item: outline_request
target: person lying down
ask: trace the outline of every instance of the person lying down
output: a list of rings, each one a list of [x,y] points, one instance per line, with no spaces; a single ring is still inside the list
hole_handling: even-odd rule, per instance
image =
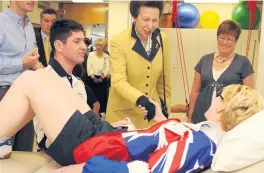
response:
[[[208,121],[202,122],[196,125],[189,123],[181,122],[176,119],[165,120],[147,129],[139,130],[128,132],[110,133],[97,136],[87,140],[74,149],[74,153],[75,159],[78,165],[70,166],[59,169],[58,171],[70,173],[76,171],[85,173],[92,172],[99,173],[110,172],[121,173],[140,172],[144,173],[155,172],[173,173],[178,172],[199,172],[210,167],[213,161],[212,169],[219,171],[216,169],[224,169],[216,163],[219,159],[214,159],[218,145],[226,131],[230,131],[243,122],[252,116],[263,112],[264,102],[260,94],[254,90],[246,86],[240,85],[230,85],[218,93],[216,98],[212,105],[208,110],[205,115]],[[150,100],[156,107],[155,121],[163,120],[163,115],[158,104]],[[144,116],[148,113],[142,108]]]
[[[203,169],[211,164],[218,142],[221,138],[224,131],[230,130],[256,113],[263,109],[263,102],[257,92],[245,86],[235,85],[229,86],[224,89],[222,93],[219,93],[217,98],[207,112],[206,116],[209,121],[196,125],[181,122],[177,119],[165,120],[159,107],[154,101],[156,107],[155,121],[162,121],[148,129],[139,130],[131,129],[133,131],[121,132],[110,124],[104,121],[100,121],[87,105],[60,77],[49,71],[41,69],[36,71],[26,71],[16,80],[0,103],[0,138],[13,135],[36,115],[37,115],[47,137],[52,143],[48,149],[47,154],[64,167],[55,172],[119,172],[138,170],[138,165],[145,165],[145,171],[152,172],[185,172]],[[250,104],[239,108],[239,98],[243,96],[253,100],[255,105],[253,110]],[[144,108],[142,107],[143,116],[147,114]],[[245,106],[252,111],[245,111]]]

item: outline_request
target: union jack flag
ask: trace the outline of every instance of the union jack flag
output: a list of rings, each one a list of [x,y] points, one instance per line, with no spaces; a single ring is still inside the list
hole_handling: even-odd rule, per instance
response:
[[[193,173],[198,172],[210,166],[215,152],[216,152],[216,143],[209,137],[195,126],[187,123],[183,123],[176,119],[170,119],[157,124],[148,129],[129,132],[117,132],[99,135],[89,139],[77,147],[74,151],[74,155],[76,163],[82,163],[86,162],[83,172],[89,172],[104,173],[108,172],[125,173],[177,173]]]

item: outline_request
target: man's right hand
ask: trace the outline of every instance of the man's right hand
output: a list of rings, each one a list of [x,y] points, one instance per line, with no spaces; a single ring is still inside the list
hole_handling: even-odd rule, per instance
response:
[[[39,64],[38,57],[39,59],[39,55],[37,51],[35,50],[27,53],[22,57],[23,65],[24,68],[30,68],[30,69],[35,67],[38,62]]]

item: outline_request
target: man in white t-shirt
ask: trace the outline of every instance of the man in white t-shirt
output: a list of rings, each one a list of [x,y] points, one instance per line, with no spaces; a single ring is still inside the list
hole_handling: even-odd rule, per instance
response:
[[[75,90],[76,94],[83,98],[87,102],[87,97],[86,90],[85,86],[82,80],[74,75],[73,69],[77,64],[81,64],[84,60],[85,53],[87,48],[84,42],[84,35],[82,31],[84,30],[80,24],[77,31],[75,32],[71,31],[67,32],[66,29],[71,28],[70,24],[77,25],[78,23],[73,22],[69,22],[64,24],[67,25],[62,33],[59,33],[55,26],[51,30],[50,38],[51,42],[52,51],[54,51],[54,57],[50,57],[49,65],[44,69],[51,71],[58,74],[65,82],[65,83],[71,87]],[[35,116],[34,121],[34,126],[37,137],[38,151],[45,150],[50,146],[50,142],[45,135],[42,127],[39,122]],[[89,95],[89,97],[95,97],[90,95]],[[77,27],[76,25],[72,27]],[[62,23],[59,24],[62,25]],[[97,99],[92,99],[95,100]]]

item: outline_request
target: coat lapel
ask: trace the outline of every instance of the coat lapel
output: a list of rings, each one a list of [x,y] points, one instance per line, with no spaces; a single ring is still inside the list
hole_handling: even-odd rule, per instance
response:
[[[158,42],[157,38],[159,35],[161,30],[157,29],[152,33],[152,46],[151,50],[150,55],[147,55],[147,54],[144,47],[143,46],[139,38],[136,33],[135,29],[135,25],[133,24],[132,26],[131,37],[135,39],[136,39],[136,41],[132,48],[132,50],[136,52],[145,59],[151,62],[155,57],[158,52],[160,47],[160,43]]]
[[[38,48],[39,54],[40,55],[39,60],[43,65],[45,67],[47,66],[46,57],[44,47],[44,46],[40,30],[36,35],[36,39]]]

